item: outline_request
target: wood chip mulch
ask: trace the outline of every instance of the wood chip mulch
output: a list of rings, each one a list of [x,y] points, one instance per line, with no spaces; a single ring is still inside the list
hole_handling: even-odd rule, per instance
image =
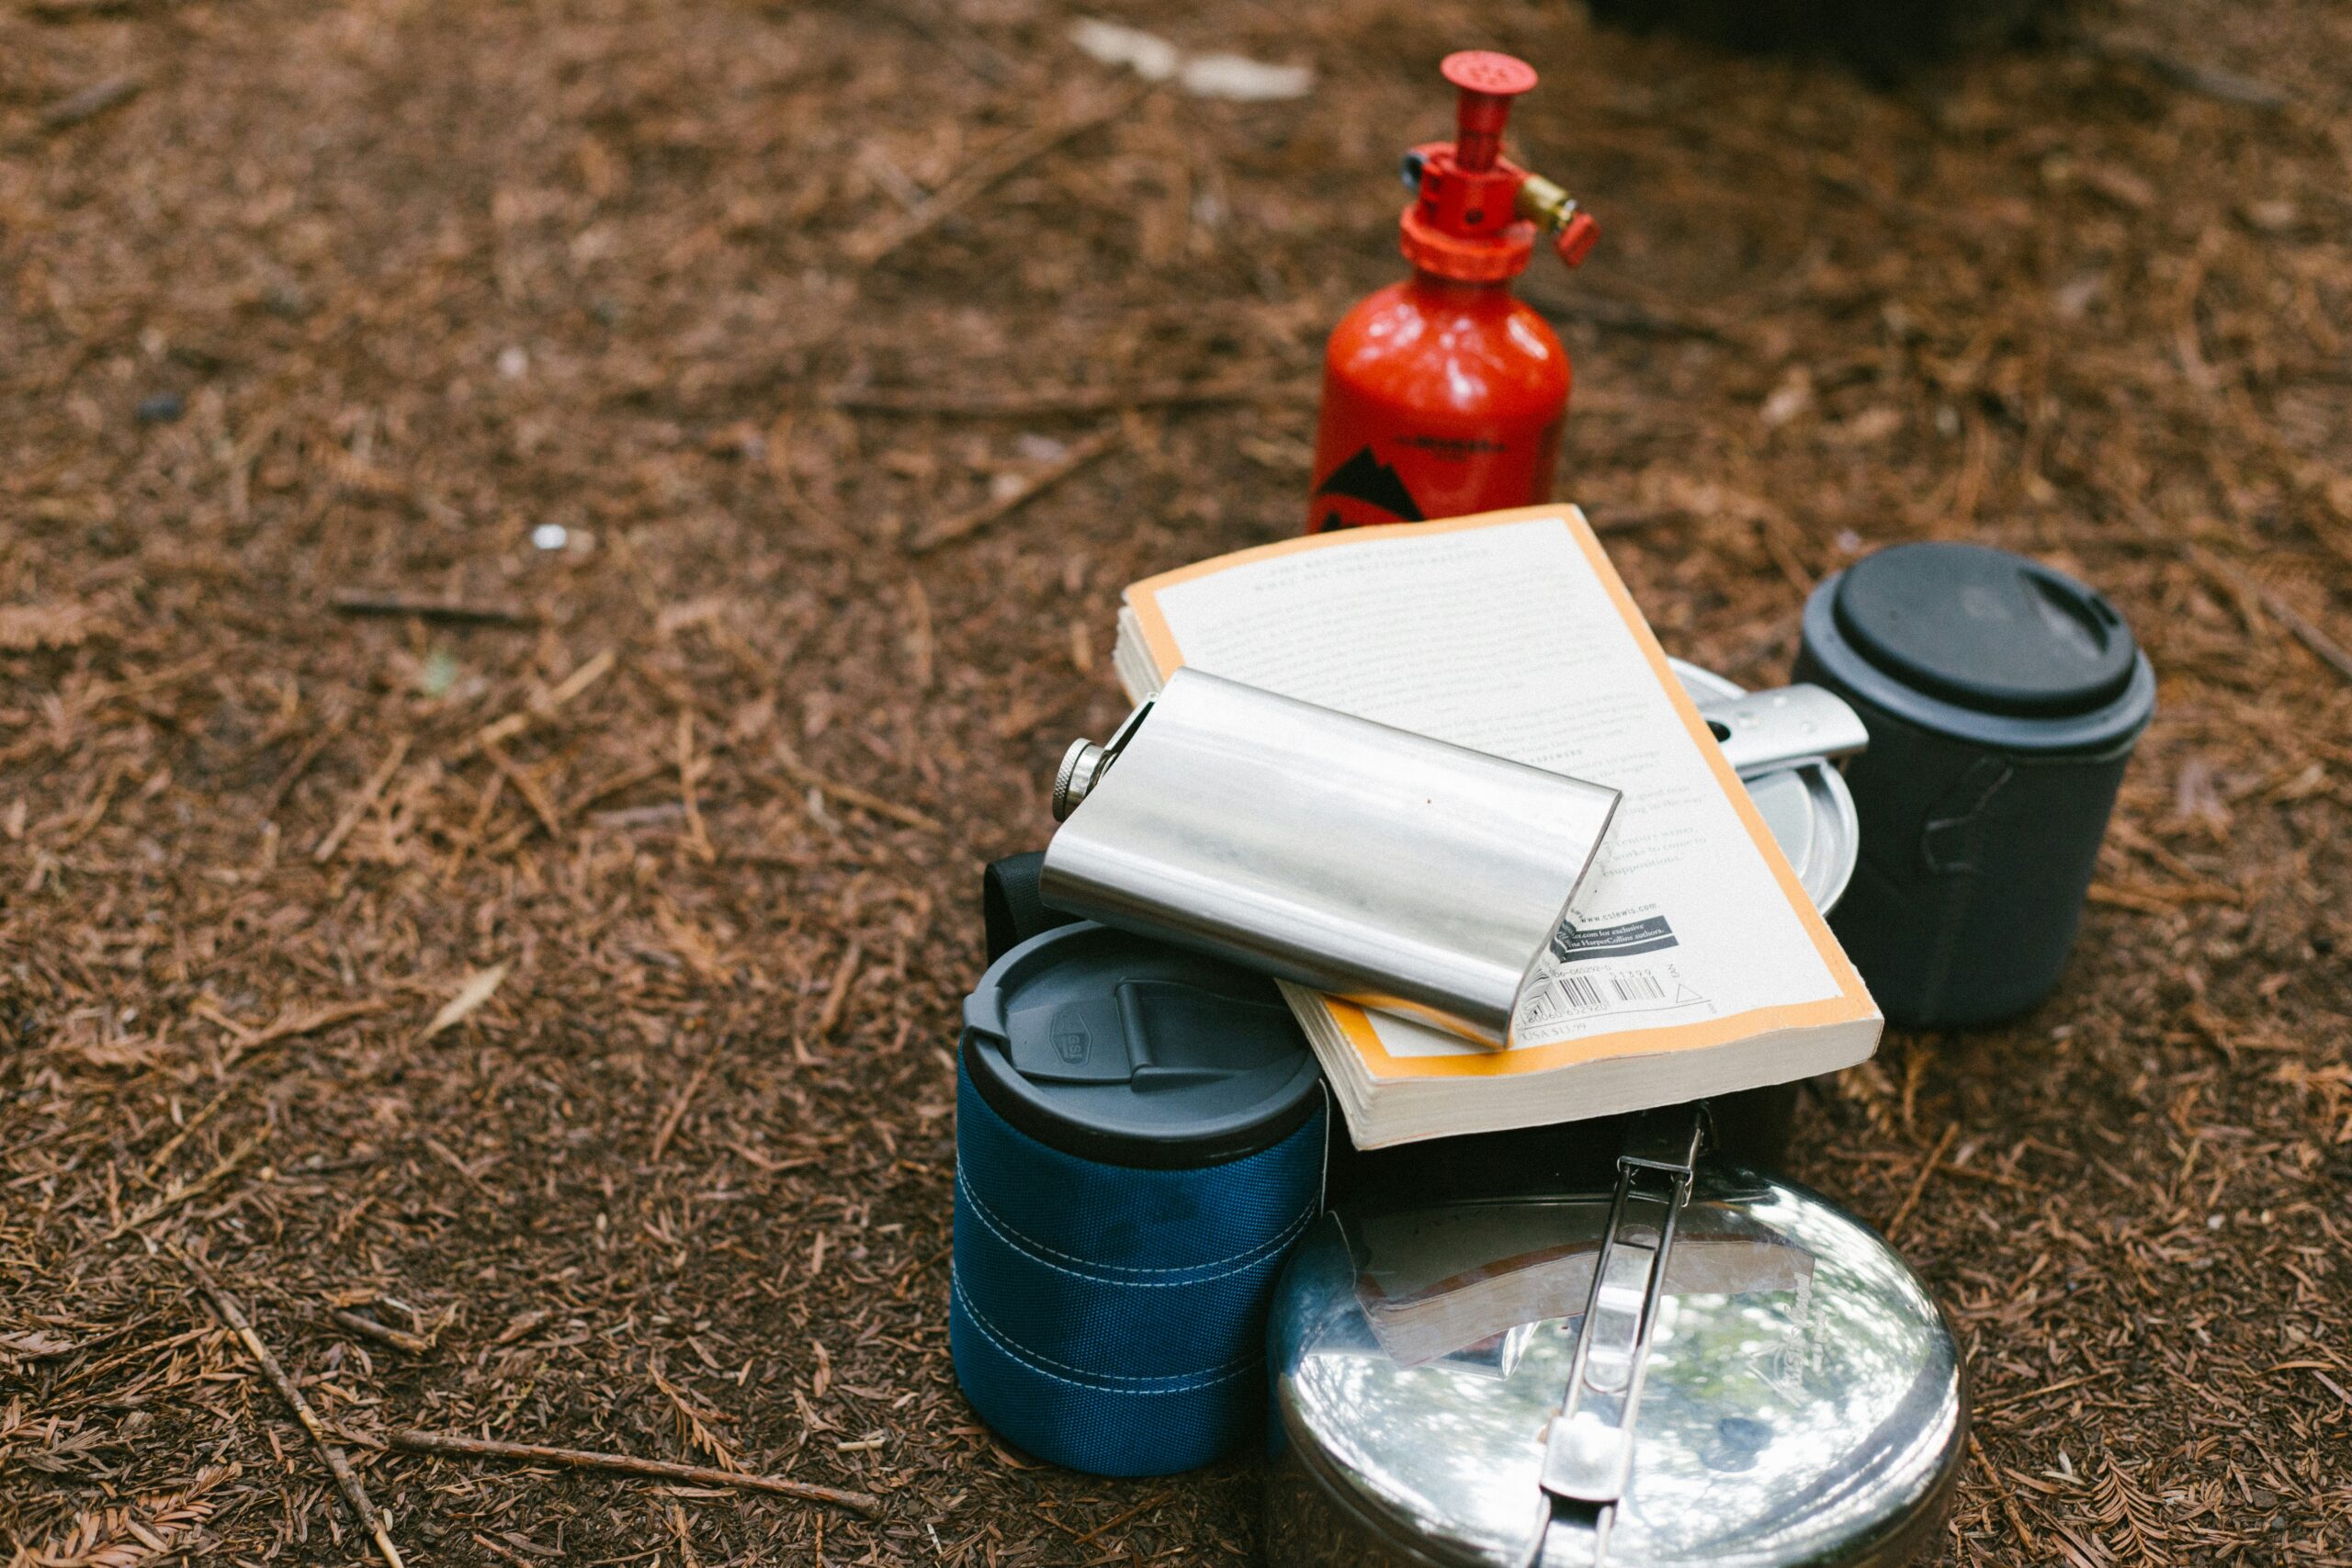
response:
[[[195,1258],[252,1322],[413,1562],[1118,1564],[1244,1559],[1256,1549],[1253,1468],[1115,1483],[1041,1468],[993,1442],[957,1395],[944,1349],[954,1028],[979,956],[978,867],[1046,833],[1041,783],[1063,743],[1124,711],[1106,665],[1120,585],[1299,525],[1320,339],[1350,300],[1393,276],[1397,147],[1447,124],[1435,59],[1470,42],[1521,51],[1545,74],[1517,124],[1526,158],[1587,194],[1607,229],[1582,273],[1530,275],[1578,361],[1562,492],[1588,503],[1669,648],[1753,684],[1783,677],[1804,591],[1864,549],[1909,537],[1974,537],[2041,555],[2113,594],[2163,675],[2064,990],[2021,1022],[1963,1038],[1904,1036],[1807,1099],[1795,1173],[1883,1224],[1951,1306],[1973,1363],[1978,1429],[1944,1559],[2064,1564],[2352,1562],[2352,17],[2322,0],[2085,7],[2070,35],[1876,89],[1828,66],[1734,59],[1529,4],[1106,6],[1184,44],[1316,66],[1310,98],[1246,106],[1140,86],[1068,46],[1069,9],[1039,0],[839,2],[23,0],[0,9],[0,1553],[18,1568],[379,1560],[318,1447],[183,1266]],[[396,1450],[404,1430],[630,1455],[874,1495],[876,1514],[734,1486]]]

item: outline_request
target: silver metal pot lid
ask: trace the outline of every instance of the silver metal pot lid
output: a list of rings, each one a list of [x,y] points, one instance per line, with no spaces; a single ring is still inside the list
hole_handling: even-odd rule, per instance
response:
[[[1841,772],[1826,761],[1817,759],[1744,779],[1747,792],[1817,908],[1826,915],[1842,896],[1859,858],[1860,825],[1857,810]],[[1674,672],[1702,708],[1742,695],[1745,688],[1720,675],[1679,660],[1668,659]]]
[[[1327,1214],[1296,1250],[1277,1292],[1271,1331],[1278,1458],[1268,1487],[1271,1562],[1509,1565],[1597,1561],[1620,1568],[1897,1563],[1935,1532],[1965,1444],[1965,1389],[1956,1344],[1937,1305],[1902,1260],[1877,1235],[1828,1201],[1791,1183],[1701,1161],[1679,1207],[1623,1211],[1605,1265],[1613,1197],[1608,1192],[1453,1202],[1364,1218]],[[1597,1265],[1614,1280],[1662,1228],[1668,1239],[1639,1344],[1610,1372],[1610,1292],[1593,1293]],[[1597,1545],[1561,1528],[1597,1472],[1609,1503]],[[1630,1433],[1630,1464],[1608,1475],[1611,1376]],[[1577,1358],[1589,1302],[1600,1324],[1585,1364]]]

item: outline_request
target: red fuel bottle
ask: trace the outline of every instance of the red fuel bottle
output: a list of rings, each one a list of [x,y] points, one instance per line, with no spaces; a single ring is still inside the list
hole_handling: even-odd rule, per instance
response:
[[[1404,176],[1416,197],[1401,216],[1401,248],[1413,275],[1358,302],[1334,331],[1328,345],[1307,530],[1442,518],[1548,501],[1571,384],[1568,358],[1547,322],[1510,293],[1510,281],[1527,266],[1540,234],[1568,266],[1579,265],[1597,237],[1597,224],[1563,188],[1507,161],[1499,150],[1510,98],[1536,85],[1536,73],[1513,56],[1467,51],[1446,57],[1441,71],[1459,89],[1456,140],[1417,146],[1404,157]]]

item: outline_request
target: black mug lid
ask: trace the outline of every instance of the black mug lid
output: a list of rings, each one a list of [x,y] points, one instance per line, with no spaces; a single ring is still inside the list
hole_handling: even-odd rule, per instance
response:
[[[2118,699],[2132,682],[2138,659],[2137,644],[2119,612],[2099,593],[2064,574],[2009,552],[1961,542],[1922,542],[1890,547],[1845,570],[1834,593],[1836,624],[1847,641],[1872,665],[1915,689],[1978,712],[2014,717],[2059,717],[2087,714]]]
[[[1017,945],[992,964],[966,1002],[962,1059],[984,1100],[1015,1127],[1048,1145],[1095,1161],[1149,1168],[1188,1168],[1238,1158],[1271,1146],[1306,1122],[1320,1100],[1319,1068],[1279,991],[1268,978],[1247,969],[1083,920],[1046,931]]]

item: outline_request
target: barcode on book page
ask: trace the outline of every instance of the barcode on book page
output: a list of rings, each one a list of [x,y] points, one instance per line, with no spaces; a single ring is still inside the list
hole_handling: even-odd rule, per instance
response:
[[[1649,968],[1580,964],[1577,970],[1551,969],[1526,994],[1516,1024],[1521,1032],[1615,1014],[1636,1014],[1682,1010],[1694,1008],[1712,1012],[1707,998],[1667,974]]]
[[[1611,985],[1620,1001],[1662,1001],[1667,996],[1663,985],[1652,972],[1645,970],[1615,972],[1611,978]]]
[[[1606,1006],[1606,999],[1594,982],[1582,976],[1556,976],[1556,982],[1571,1011],[1580,1011]]]

